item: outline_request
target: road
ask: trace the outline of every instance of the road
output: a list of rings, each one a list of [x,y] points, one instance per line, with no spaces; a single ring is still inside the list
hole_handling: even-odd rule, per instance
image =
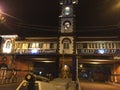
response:
[[[16,89],[19,84],[18,83],[14,83],[12,84],[8,84],[0,85],[0,90],[16,90]]]
[[[80,82],[81,90],[120,90],[120,83],[119,85],[117,84],[101,83],[95,82]],[[0,90],[16,90],[16,89],[18,85],[18,83],[13,83],[15,84],[10,84],[0,85]]]
[[[120,90],[120,84],[114,84],[110,83],[112,84],[108,83],[104,83],[92,82],[80,82],[81,90]]]

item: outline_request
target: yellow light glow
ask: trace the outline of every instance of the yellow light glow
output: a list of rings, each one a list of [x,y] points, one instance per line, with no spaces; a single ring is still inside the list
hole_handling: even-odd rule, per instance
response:
[[[115,6],[114,8],[116,9],[120,8],[120,0]]]
[[[5,38],[17,38],[19,36],[17,35],[0,35],[0,37]]]
[[[12,45],[11,40],[6,40],[3,46],[3,53],[11,53],[12,49]]]
[[[39,61],[41,62],[48,63],[52,63],[56,61]]]
[[[120,1],[116,2],[116,3],[112,8],[113,11],[119,10],[120,8]]]
[[[80,64],[80,68],[84,67],[82,66],[84,65]]]

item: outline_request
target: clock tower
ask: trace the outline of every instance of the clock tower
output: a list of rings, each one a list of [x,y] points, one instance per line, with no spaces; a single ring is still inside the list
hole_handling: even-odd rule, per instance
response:
[[[79,2],[76,0],[60,0],[61,11],[60,20],[60,27],[59,34],[60,32],[59,41],[59,47],[60,61],[61,71],[60,76],[63,78],[68,78],[73,77],[75,76],[75,72],[74,74],[71,73],[70,68],[72,68],[73,64],[73,57],[75,53],[75,35],[74,20],[75,17],[74,12],[74,6]],[[76,70],[75,69],[73,70],[72,71],[72,72]]]
[[[75,35],[74,20],[74,16],[75,18],[74,11],[74,7],[76,3],[77,5],[78,1],[76,0],[60,0],[61,9],[60,22],[60,30],[59,45],[59,53],[62,54],[74,54],[74,39]]]

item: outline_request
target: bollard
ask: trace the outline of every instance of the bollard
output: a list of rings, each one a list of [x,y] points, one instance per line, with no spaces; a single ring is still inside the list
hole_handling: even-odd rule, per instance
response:
[[[25,77],[25,78],[28,83],[27,90],[35,90],[35,78],[33,74],[27,74]]]

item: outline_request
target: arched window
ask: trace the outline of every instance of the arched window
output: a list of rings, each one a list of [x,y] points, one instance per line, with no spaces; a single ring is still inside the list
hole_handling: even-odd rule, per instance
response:
[[[71,44],[71,40],[67,38],[64,38],[62,42],[63,44],[63,49],[69,49],[70,46],[69,45]]]
[[[67,41],[63,42],[63,49],[69,49],[69,43],[70,42]]]

